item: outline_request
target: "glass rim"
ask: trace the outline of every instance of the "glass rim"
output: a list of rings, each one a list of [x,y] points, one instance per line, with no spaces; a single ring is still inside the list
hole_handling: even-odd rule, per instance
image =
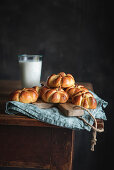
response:
[[[22,54],[18,55],[18,57],[43,57],[43,55],[41,54]]]

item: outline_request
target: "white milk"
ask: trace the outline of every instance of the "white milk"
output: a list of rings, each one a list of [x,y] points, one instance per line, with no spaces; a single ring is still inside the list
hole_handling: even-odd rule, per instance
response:
[[[41,71],[42,65],[42,61],[25,61],[27,62],[23,61],[19,61],[21,75],[22,87],[25,88],[23,87],[28,88],[30,88],[34,86],[38,86],[40,83]]]

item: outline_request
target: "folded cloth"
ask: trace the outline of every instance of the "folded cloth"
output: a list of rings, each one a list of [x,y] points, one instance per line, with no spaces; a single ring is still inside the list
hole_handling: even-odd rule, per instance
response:
[[[32,118],[39,120],[39,121],[47,123],[58,126],[70,129],[85,129],[88,131],[92,130],[91,129],[91,127],[86,124],[80,119],[77,117],[67,117],[63,115],[59,109],[55,107],[47,109],[42,109],[38,108],[38,106],[31,104],[27,104],[19,102],[13,101],[8,101],[6,104],[6,108],[5,112],[8,114],[18,114],[20,113],[29,117]],[[99,97],[94,93],[90,91],[93,95],[97,101],[97,108],[95,109],[89,109],[94,117],[100,119],[107,120],[105,113],[103,109],[104,108],[108,105],[108,102],[105,101]],[[84,119],[89,123],[92,125],[93,125],[94,121],[92,117],[89,115],[87,111],[84,111],[84,115],[81,117]]]

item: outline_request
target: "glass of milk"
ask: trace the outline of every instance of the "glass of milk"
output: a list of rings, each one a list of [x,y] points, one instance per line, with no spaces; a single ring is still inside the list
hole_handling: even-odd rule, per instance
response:
[[[40,84],[41,73],[42,65],[42,55],[32,55],[22,54],[24,55],[19,55],[18,58],[20,69],[22,88],[30,88],[34,86],[39,86]]]

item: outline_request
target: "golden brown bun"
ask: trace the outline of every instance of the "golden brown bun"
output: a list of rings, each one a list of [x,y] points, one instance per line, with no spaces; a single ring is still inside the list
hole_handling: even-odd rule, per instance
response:
[[[42,86],[40,89],[40,94],[39,92],[40,98],[42,98],[42,96],[49,88],[46,86]]]
[[[43,87],[42,94],[41,96],[43,101],[45,102],[52,103],[63,103],[67,102],[68,98],[68,94],[62,89],[58,88],[52,89],[45,87]]]
[[[41,87],[37,86],[33,86],[35,87],[31,87],[36,90],[38,94],[38,98],[40,95],[40,93]]]
[[[55,87],[53,88],[59,87],[66,88],[74,85],[75,83],[75,81],[72,75],[70,74],[65,74],[64,72],[60,72],[60,73],[56,75],[57,74],[53,74],[48,78],[47,83],[47,85],[50,87]]]
[[[39,92],[40,88],[39,86],[35,86],[31,88],[35,89],[37,92]]]
[[[83,85],[74,84],[76,85],[69,87],[65,90],[68,94],[70,99],[74,94],[75,94],[79,92],[80,91],[88,92],[88,88],[87,90]]]
[[[38,87],[40,86],[34,86],[33,88],[38,92],[39,98],[41,98],[43,93],[48,89],[48,87],[43,85],[44,86]]]
[[[11,93],[10,98],[11,101],[18,101],[24,103],[32,103],[37,101],[38,97],[38,92],[33,88],[25,88],[21,90],[17,90]]]
[[[95,109],[97,106],[97,101],[96,100],[90,92],[80,91],[79,92],[73,95],[72,98],[72,103],[79,106],[82,106],[88,109]]]

